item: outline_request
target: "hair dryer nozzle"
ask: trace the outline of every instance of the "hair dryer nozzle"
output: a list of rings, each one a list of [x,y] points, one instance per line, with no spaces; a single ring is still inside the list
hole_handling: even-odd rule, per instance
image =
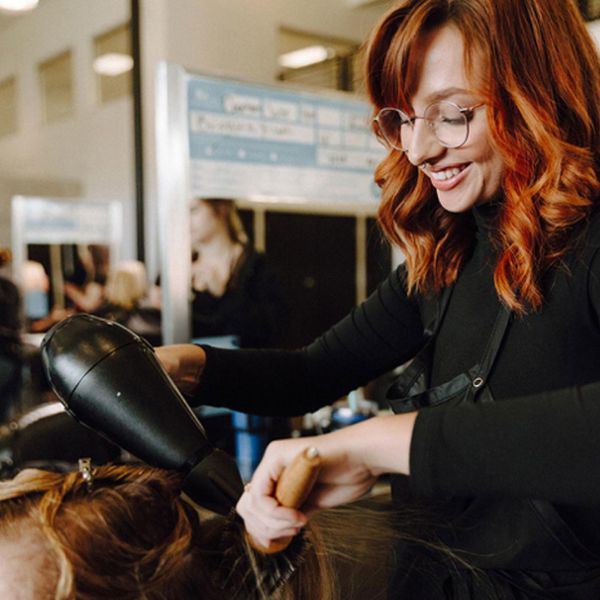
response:
[[[47,333],[42,343],[42,359],[45,373],[52,387],[68,410],[75,418],[148,463],[161,468],[176,470],[186,474],[184,489],[195,502],[212,510],[225,514],[235,505],[243,489],[241,479],[233,460],[211,446],[201,424],[156,358],[153,347],[122,325],[89,315],[79,314],[62,321]],[[206,474],[206,481],[198,481],[198,473]]]

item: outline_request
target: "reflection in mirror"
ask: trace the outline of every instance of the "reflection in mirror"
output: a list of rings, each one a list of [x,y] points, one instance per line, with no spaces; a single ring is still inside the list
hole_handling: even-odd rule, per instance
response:
[[[243,261],[242,256],[247,246],[248,239],[232,199],[204,199],[196,198],[191,202],[190,213],[191,259],[192,326],[192,338],[199,339],[222,337],[222,344],[238,346],[240,333],[238,324],[231,321],[237,317],[234,313],[227,314],[227,296],[232,293],[231,279]]]
[[[11,203],[13,271],[16,282],[22,286],[27,330],[31,333],[41,333],[72,312],[94,312],[102,303],[105,283],[111,263],[119,263],[122,240],[122,204],[117,201],[85,201],[77,199],[67,199],[15,196]]]
[[[27,259],[23,266],[23,285],[24,309],[28,331],[37,333],[45,331],[55,323],[74,312],[95,312],[102,304],[106,279],[110,264],[110,247],[102,244],[27,244]]]
[[[234,201],[222,198],[195,198],[190,202],[191,289],[192,340],[230,347],[235,346],[259,348],[277,345],[275,335],[286,328],[288,312],[288,303],[278,275],[273,271],[265,254],[257,251],[250,240]]]

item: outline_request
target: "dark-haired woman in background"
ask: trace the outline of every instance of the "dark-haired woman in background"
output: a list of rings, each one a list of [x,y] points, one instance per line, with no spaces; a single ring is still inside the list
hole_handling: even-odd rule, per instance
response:
[[[19,398],[22,380],[22,372],[24,357],[24,352],[21,338],[22,320],[22,304],[21,295],[16,285],[9,279],[0,276],[0,423],[6,420]]]

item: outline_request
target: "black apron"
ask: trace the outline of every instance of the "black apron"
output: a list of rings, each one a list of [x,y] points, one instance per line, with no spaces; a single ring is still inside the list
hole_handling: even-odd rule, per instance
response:
[[[436,529],[434,543],[442,543],[470,566],[443,553],[413,545],[401,544],[398,553],[399,565],[390,592],[390,597],[403,599],[504,600],[543,598],[578,600],[600,600],[600,557],[588,551],[549,501],[533,499],[472,498],[468,499],[451,499],[442,506],[445,524]],[[439,302],[428,301],[423,308],[423,321],[431,324],[426,330],[427,340],[423,348],[391,386],[387,394],[388,402],[394,413],[410,412],[443,404],[493,402],[494,398],[487,383],[510,322],[512,312],[502,304],[479,363],[444,383],[428,389],[434,340],[441,326],[452,292],[453,286],[444,289]],[[397,506],[412,500],[406,476],[392,476],[392,495]]]

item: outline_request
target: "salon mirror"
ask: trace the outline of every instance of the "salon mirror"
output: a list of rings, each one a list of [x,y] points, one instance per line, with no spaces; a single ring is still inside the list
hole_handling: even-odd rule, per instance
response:
[[[110,265],[118,262],[121,252],[122,234],[122,208],[120,203],[115,201],[102,202],[74,199],[15,196],[12,200],[12,231],[13,277],[20,287],[23,298],[23,310],[27,333],[36,335],[44,332],[56,322],[74,312],[93,312],[102,297],[102,290]]]

